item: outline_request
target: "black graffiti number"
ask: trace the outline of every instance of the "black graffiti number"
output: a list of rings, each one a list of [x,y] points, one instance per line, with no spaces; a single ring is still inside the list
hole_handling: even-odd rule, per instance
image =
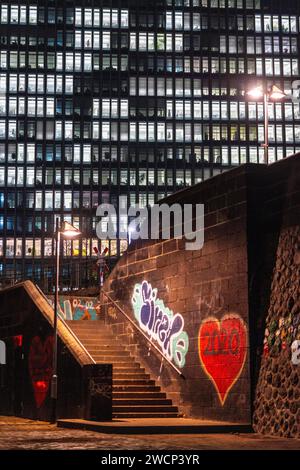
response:
[[[238,330],[232,329],[230,335],[225,329],[221,329],[220,333],[216,330],[212,333],[207,332],[204,337],[207,339],[206,344],[204,350],[204,355],[219,355],[217,354],[226,355],[230,354],[234,355],[238,355],[240,348],[240,338]]]
[[[229,353],[228,348],[228,334],[226,330],[222,328],[218,337],[219,343],[219,348],[218,352],[221,354],[225,355]]]
[[[229,346],[230,352],[232,355],[238,355],[240,350],[240,338],[239,331],[236,329],[232,329],[230,336],[229,342]]]
[[[204,349],[204,355],[208,356],[209,355],[228,354],[228,351],[226,349],[226,339],[227,341],[226,331],[222,330],[220,333],[216,330],[212,333],[207,332],[204,337],[207,338],[206,346]]]

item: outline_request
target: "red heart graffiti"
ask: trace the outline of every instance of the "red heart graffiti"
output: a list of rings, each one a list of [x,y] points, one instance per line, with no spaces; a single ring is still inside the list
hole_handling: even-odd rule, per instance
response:
[[[37,336],[32,339],[29,352],[29,371],[33,387],[35,400],[38,409],[42,406],[46,399],[49,387],[51,381],[52,371],[53,349],[53,336],[48,336],[43,343],[39,336]]]
[[[239,315],[231,314],[223,317],[221,321],[215,318],[208,318],[202,324],[199,331],[199,354],[201,363],[206,373],[213,383],[217,391],[221,404],[224,405],[229,392],[238,379],[243,369],[245,363],[247,351],[247,329],[245,324]]]

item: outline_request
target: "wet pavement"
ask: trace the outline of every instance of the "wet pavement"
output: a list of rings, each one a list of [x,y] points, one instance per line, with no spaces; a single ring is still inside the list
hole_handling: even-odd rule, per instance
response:
[[[228,434],[150,435],[129,435],[103,434],[90,431],[57,428],[56,426],[46,423],[11,417],[0,417],[0,450],[103,450],[203,450],[300,450],[300,440],[276,438],[263,436],[255,434]]]

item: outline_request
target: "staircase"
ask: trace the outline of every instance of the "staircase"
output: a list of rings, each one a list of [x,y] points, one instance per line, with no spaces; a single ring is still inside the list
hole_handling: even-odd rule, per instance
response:
[[[68,325],[93,358],[96,363],[107,363],[113,365],[113,418],[174,418],[178,417],[178,410],[166,396],[151,378],[135,359],[117,339],[106,325],[99,321],[66,321]]]

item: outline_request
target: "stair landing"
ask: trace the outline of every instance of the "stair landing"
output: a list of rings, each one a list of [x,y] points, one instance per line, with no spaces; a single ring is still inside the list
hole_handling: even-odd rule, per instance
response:
[[[133,435],[142,434],[214,434],[237,433],[252,433],[253,431],[251,424],[239,424],[228,422],[223,422],[195,419],[179,418],[165,419],[151,418],[137,419],[115,419],[111,422],[99,422],[76,419],[60,419],[57,423],[58,427],[73,429],[89,430],[101,433],[116,434],[129,434]]]

